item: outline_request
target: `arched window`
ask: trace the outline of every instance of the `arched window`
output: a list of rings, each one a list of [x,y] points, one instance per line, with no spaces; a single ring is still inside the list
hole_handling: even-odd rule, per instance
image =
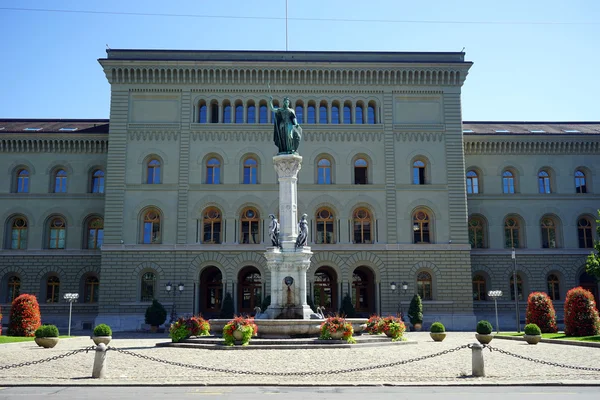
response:
[[[10,248],[14,250],[23,250],[27,248],[28,226],[26,218],[21,216],[13,218],[11,225],[11,236],[10,238],[11,242]]]
[[[586,217],[580,217],[578,220],[578,236],[579,248],[592,248],[594,247],[593,243],[592,224],[591,220]]]
[[[256,108],[254,104],[255,103],[250,103],[247,108],[247,123],[252,124],[256,123]]]
[[[336,102],[336,104],[333,104],[331,108],[331,124],[339,124],[340,122],[340,112],[339,107]]]
[[[54,193],[66,193],[67,189],[67,173],[64,169],[60,169],[55,172],[54,177]]]
[[[157,159],[150,159],[147,164],[147,184],[161,184],[161,162]]]
[[[150,244],[161,243],[161,222],[160,215],[157,210],[151,209],[144,213],[143,220],[143,233],[142,243],[146,244]]]
[[[87,249],[100,249],[103,243],[103,219],[99,218],[93,218],[88,222],[87,227]]]
[[[240,124],[243,123],[243,116],[244,112],[243,107],[241,104],[235,106],[235,122],[236,124]]]
[[[478,176],[476,172],[472,170],[469,170],[466,175],[466,179],[467,193],[470,194],[478,194],[479,192],[479,180]]]
[[[202,233],[203,237],[202,242],[208,244],[217,244],[221,243],[221,225],[222,221],[221,214],[219,210],[213,207],[211,207],[204,212],[203,218]]]
[[[26,169],[19,169],[16,174],[16,190],[14,190],[18,193],[28,193],[29,191],[29,171]]]
[[[221,163],[219,159],[215,158],[212,158],[208,160],[206,167],[206,184],[220,184],[220,175]]]
[[[517,287],[518,299],[519,301],[523,300],[523,281],[520,274],[516,274],[517,276]],[[515,301],[514,280],[514,273],[510,278],[510,286],[511,300]]]
[[[551,193],[550,180],[550,176],[548,172],[544,170],[543,170],[538,173],[538,183],[539,193],[543,194],[547,194]]]
[[[238,311],[248,313],[253,312],[255,307],[260,305],[262,301],[262,285],[260,272],[255,267],[247,267],[240,271],[239,282],[240,282],[239,289],[239,304]]]
[[[309,105],[307,111],[307,123],[310,124],[315,124],[316,122],[316,113],[315,106],[313,105]]]
[[[319,108],[319,124],[326,124],[328,123],[327,116],[327,106],[322,103]]]
[[[518,219],[514,217],[506,218],[504,226],[505,236],[505,248],[521,248],[521,235],[520,224]]]
[[[59,294],[60,290],[60,279],[56,276],[51,276],[47,278],[46,285],[46,303],[58,303],[60,300]]]
[[[422,300],[432,300],[432,277],[430,273],[424,271],[420,271],[417,276],[417,292]]]
[[[507,170],[503,172],[503,193],[508,194],[514,194],[515,192],[515,179],[513,174],[512,171]]]
[[[94,276],[89,276],[85,279],[84,286],[84,296],[83,303],[97,303],[99,295],[99,279]]]
[[[264,124],[268,123],[268,115],[267,106],[265,105],[261,105],[259,108],[259,123]]]
[[[558,276],[554,274],[550,274],[547,278],[548,290],[548,294],[551,300],[560,300],[560,289],[559,284],[560,284]]]
[[[65,249],[66,239],[66,225],[64,220],[60,217],[55,217],[50,220],[49,228],[49,232],[48,249]]]
[[[156,283],[156,278],[154,272],[146,272],[142,275],[141,280],[140,301],[144,302],[148,302],[153,300],[155,295]]]
[[[362,124],[364,123],[363,118],[363,104],[361,103],[357,103],[355,107],[355,123],[358,124]]]
[[[260,225],[259,227],[260,220],[258,212],[252,208],[248,208],[243,211],[241,215],[240,243],[245,244],[256,244],[260,243]]]
[[[223,292],[222,273],[217,267],[211,266],[203,270],[200,276],[200,282],[201,286],[200,291],[200,311],[206,313],[216,313],[220,311],[223,297]]]
[[[331,184],[331,161],[325,158],[321,158],[323,159],[318,160],[317,167],[317,184]]]
[[[373,284],[373,274],[371,270],[364,266],[356,268],[353,272],[352,285],[352,300],[356,311],[360,313],[367,313],[372,312],[374,307]]]
[[[487,291],[486,290],[486,283],[485,278],[481,275],[475,275],[473,278],[472,287],[473,285],[473,300],[477,301],[486,300]]]
[[[20,296],[20,291],[21,281],[19,277],[13,275],[8,278],[8,295],[6,301],[8,303],[12,303],[16,297]]]
[[[335,220],[334,215],[328,208],[322,208],[317,211],[316,216],[316,234],[317,232],[315,243],[322,244],[328,244],[335,243],[336,240],[335,235]]]
[[[210,122],[213,123],[218,123],[219,121],[219,106],[217,102],[213,100],[211,103],[210,108]]]
[[[207,107],[205,103],[202,103],[199,107],[199,117],[198,122],[201,123],[207,123]]]
[[[232,116],[233,118],[232,112],[232,108],[230,104],[229,103],[225,103],[225,104],[223,107],[223,123],[232,123]]]
[[[430,220],[429,216],[427,212],[421,210],[414,213],[413,218],[413,243],[417,244],[422,243],[431,243],[430,230]]]
[[[304,116],[304,109],[303,105],[299,104],[301,105],[297,105],[295,109],[296,119],[299,124],[301,124],[305,121],[303,120]]]
[[[368,164],[366,160],[362,158],[357,158],[354,163],[354,184],[368,184]]]
[[[368,244],[372,243],[372,222],[370,213],[367,209],[363,208],[358,208],[354,213],[353,219],[354,233],[354,243],[361,244]]]
[[[420,185],[425,184],[425,164],[424,162],[420,160],[416,160],[413,164],[413,184],[415,184]]]
[[[343,110],[343,123],[346,124],[351,124],[352,122],[352,116],[351,107],[347,105],[344,105]]]
[[[367,111],[367,123],[370,124],[374,124],[376,123],[375,112],[375,108],[373,105],[369,105]]]
[[[104,171],[103,171],[99,169],[93,171],[92,176],[91,189],[91,193],[104,193],[104,184],[105,182]]]
[[[586,176],[584,172],[578,169],[575,173],[575,181],[576,193],[587,193]]]
[[[314,305],[326,308],[329,311],[337,311],[337,284],[335,272],[329,267],[319,267],[315,273],[314,282]]]
[[[253,158],[248,158],[244,160],[243,169],[243,184],[257,184],[257,173],[258,165],[257,161]]]
[[[541,225],[542,245],[543,248],[554,248],[558,247],[557,244],[557,238],[556,225],[555,221],[551,218],[546,217],[542,219]]]
[[[469,220],[469,241],[471,245],[471,248],[486,248],[485,227],[485,223],[481,218],[477,217],[471,217]]]

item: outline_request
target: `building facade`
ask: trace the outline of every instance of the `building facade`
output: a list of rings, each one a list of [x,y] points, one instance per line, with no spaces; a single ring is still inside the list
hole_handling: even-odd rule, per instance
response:
[[[6,178],[0,188],[0,206],[4,228],[0,234],[0,301],[7,317],[11,299],[18,293],[36,293],[41,303],[43,320],[65,326],[68,305],[61,299],[65,292],[80,293],[80,301],[73,306],[75,326],[85,328],[106,321],[116,330],[138,329],[151,299],[158,298],[169,310],[175,302],[178,313],[200,313],[208,317],[218,316],[225,293],[232,293],[237,313],[250,313],[261,303],[271,287],[263,251],[268,245],[268,214],[278,214],[278,183],[272,160],[277,150],[273,142],[272,116],[267,103],[271,94],[277,107],[288,95],[304,132],[299,152],[303,159],[298,184],[299,213],[309,215],[309,243],[314,253],[308,274],[309,292],[315,303],[335,312],[347,293],[360,314],[405,312],[414,292],[423,297],[425,325],[439,319],[451,329],[473,329],[477,318],[492,318],[495,303],[486,296],[489,289],[503,290],[498,306],[504,326],[513,327],[516,319],[513,285],[515,275],[523,319],[528,292],[542,290],[550,294],[560,315],[566,290],[581,284],[598,295],[598,282],[585,274],[584,262],[593,245],[600,188],[597,175],[600,146],[600,123],[552,123],[462,122],[461,89],[472,63],[464,61],[464,53],[374,53],[109,50],[100,63],[111,86],[110,120],[0,120],[0,163]],[[408,282],[408,291],[390,291],[391,282]],[[168,282],[185,290],[166,292]]]

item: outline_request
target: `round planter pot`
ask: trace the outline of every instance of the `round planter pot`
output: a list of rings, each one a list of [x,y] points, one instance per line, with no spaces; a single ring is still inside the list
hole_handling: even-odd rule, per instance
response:
[[[534,345],[540,342],[542,337],[541,335],[529,335],[525,334],[524,337],[525,339],[528,344],[532,344]]]
[[[444,332],[437,332],[439,333],[430,332],[430,335],[433,340],[437,342],[440,342],[444,340],[446,336],[446,333]]]
[[[112,340],[112,336],[93,336],[92,339],[95,344],[98,345],[101,343],[108,345],[111,340]]]
[[[59,337],[48,337],[46,338],[35,338],[35,341],[38,346],[45,348],[54,348],[59,341]]]
[[[243,338],[243,332],[238,330],[234,330],[232,334],[232,335],[236,341],[241,341]]]
[[[420,323],[415,323],[417,324],[413,324],[412,330],[415,331],[421,331],[422,327],[422,324]]]
[[[342,331],[337,331],[333,333],[330,333],[331,338],[334,339],[342,339],[343,337],[344,332]]]
[[[476,333],[476,335],[475,335],[478,341],[482,344],[489,344],[493,338],[494,336],[491,334],[480,334]]]

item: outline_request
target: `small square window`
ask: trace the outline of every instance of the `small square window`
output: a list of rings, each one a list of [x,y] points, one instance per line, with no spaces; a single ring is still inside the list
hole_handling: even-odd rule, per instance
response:
[[[5,130],[5,127],[0,127],[0,130]]]
[[[508,130],[503,129],[499,130],[495,130],[496,133],[510,133],[510,131]]]
[[[33,131],[35,132],[43,130],[41,129],[43,128],[33,127],[29,127],[22,130],[27,131]]]
[[[463,133],[473,133],[475,132],[471,129],[465,129],[464,128]]]
[[[59,131],[64,132],[73,132],[77,130],[79,128],[67,127],[63,127],[65,128],[60,128]]]
[[[546,131],[539,129],[541,130],[530,130],[531,133],[546,133]]]
[[[567,130],[563,130],[563,132],[568,133],[582,133],[578,130],[572,129],[565,129]]]

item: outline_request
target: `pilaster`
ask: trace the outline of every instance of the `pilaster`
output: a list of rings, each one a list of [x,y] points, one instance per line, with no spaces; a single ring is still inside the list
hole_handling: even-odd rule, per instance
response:
[[[190,132],[188,123],[181,123],[180,139],[179,162],[177,189],[178,191],[177,216],[177,231],[176,244],[187,244],[187,228],[189,220],[188,213],[189,183],[189,175],[190,165],[189,161],[190,155]],[[186,122],[191,120],[192,105],[191,102],[191,93],[189,89],[182,92],[181,107],[181,121]]]
[[[384,126],[384,155],[385,171],[384,175],[385,193],[386,224],[385,228],[387,232],[387,243],[397,243],[398,239],[397,224],[397,201],[395,168],[396,164],[395,148],[393,128],[393,92],[385,90],[383,97],[382,108],[383,117],[382,121]],[[383,221],[384,216],[380,216],[378,220]]]

